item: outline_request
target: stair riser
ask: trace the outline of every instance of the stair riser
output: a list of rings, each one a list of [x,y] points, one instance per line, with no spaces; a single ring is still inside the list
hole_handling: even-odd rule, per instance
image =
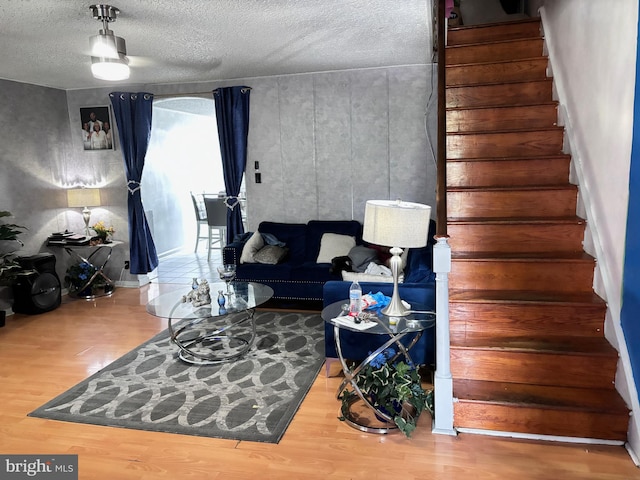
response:
[[[556,125],[557,119],[557,104],[548,104],[514,107],[480,108],[449,110],[446,115],[447,133],[472,132],[484,132],[489,131],[546,128]]]
[[[540,38],[517,40],[484,44],[478,44],[458,46],[450,46],[446,48],[446,65],[455,65],[486,62],[493,62],[524,59],[529,58],[538,57],[543,54],[543,40]]]
[[[447,163],[447,184],[448,188],[461,187],[481,187],[512,186],[545,185],[559,185],[567,182],[569,177],[570,161],[569,157],[556,157],[547,159],[500,160],[488,161],[469,160],[465,161],[451,161]]]
[[[563,409],[556,410],[521,406],[498,405],[480,402],[467,402],[462,401],[454,403],[454,427],[461,428],[480,429],[523,433],[621,441],[625,441],[628,421],[628,415],[612,415],[604,413],[595,414]]]
[[[521,22],[502,25],[498,27],[492,26],[483,26],[472,29],[452,29],[448,31],[447,41],[448,45],[458,45],[509,40],[536,37],[540,37],[540,21],[521,23]]]
[[[523,132],[509,132],[469,134],[447,134],[447,159],[485,158],[490,157],[519,157],[556,155],[562,152],[564,130],[558,128],[551,130]]]
[[[447,200],[448,208],[447,215],[449,219],[474,218],[527,217],[561,217],[572,216],[576,214],[577,193],[575,189],[569,188],[565,189],[536,190],[476,191],[447,191]]]
[[[451,346],[451,371],[454,378],[487,381],[570,387],[610,389],[614,388],[613,381],[618,357],[601,355],[593,356],[577,354],[531,353],[506,351],[495,349],[482,350],[462,348]]]
[[[592,291],[592,285],[594,269],[594,262],[565,261],[557,260],[519,261],[489,261],[459,260],[454,258],[449,276],[449,285],[451,289],[468,290],[493,290],[516,291],[553,292],[577,292],[588,293]]]
[[[540,81],[520,83],[512,83],[497,85],[463,86],[447,88],[446,97],[446,108],[492,107],[499,106],[524,105],[531,105],[543,103],[547,103],[553,101],[552,96],[552,83],[548,80]]]
[[[581,305],[556,305],[524,303],[519,305],[505,304],[457,302],[451,300],[449,304],[450,324],[450,329],[452,333],[466,334],[466,338],[485,335],[489,332],[493,335],[506,337],[521,336],[529,338],[544,337],[550,334],[561,336],[602,337],[605,312],[605,306]]]
[[[547,78],[547,66],[548,62],[546,58],[538,58],[534,59],[529,59],[512,62],[505,62],[482,64],[477,64],[458,66],[451,66],[446,68],[446,81],[448,86],[463,85],[469,85],[501,82],[514,82],[540,80]]]
[[[526,252],[577,252],[583,250],[582,242],[584,235],[584,224],[576,222],[575,224],[558,223],[540,224],[535,223],[529,224],[462,224],[450,223],[448,227],[449,243],[453,252],[503,252],[507,253]]]

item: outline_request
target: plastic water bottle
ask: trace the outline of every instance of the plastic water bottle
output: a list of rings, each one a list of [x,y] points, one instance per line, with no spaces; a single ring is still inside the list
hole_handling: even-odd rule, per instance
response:
[[[349,301],[350,299],[349,308],[349,316],[358,316],[361,311],[362,290],[358,282],[354,281],[351,285],[349,291]]]

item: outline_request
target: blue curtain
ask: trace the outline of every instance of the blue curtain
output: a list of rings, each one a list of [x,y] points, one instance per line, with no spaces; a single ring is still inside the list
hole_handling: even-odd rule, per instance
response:
[[[236,86],[216,89],[213,93],[215,104],[218,131],[226,193],[225,202],[228,208],[227,215],[227,243],[231,243],[236,235],[244,233],[240,203],[238,197],[240,191],[242,179],[246,166],[248,130],[249,126],[249,107],[250,87]]]
[[[140,184],[150,137],[152,114],[153,95],[149,93],[112,92],[109,96],[113,107],[124,161],[127,182],[128,196],[129,237],[130,249],[130,273],[135,274],[145,274],[154,270],[158,265],[158,259],[155,246],[142,205]]]

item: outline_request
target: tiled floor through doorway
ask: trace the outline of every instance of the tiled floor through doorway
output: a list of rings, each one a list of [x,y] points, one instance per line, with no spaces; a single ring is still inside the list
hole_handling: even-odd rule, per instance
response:
[[[169,283],[191,285],[194,277],[201,279],[205,278],[209,281],[220,281],[216,268],[222,264],[222,255],[220,250],[211,250],[211,259],[207,262],[207,252],[205,248],[200,248],[197,252],[189,251],[184,251],[165,257],[159,258],[158,275],[156,283]]]

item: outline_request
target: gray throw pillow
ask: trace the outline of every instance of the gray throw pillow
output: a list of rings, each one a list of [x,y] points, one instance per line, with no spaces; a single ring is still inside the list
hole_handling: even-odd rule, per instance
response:
[[[255,262],[263,264],[269,264],[273,265],[277,264],[284,259],[288,252],[288,248],[274,245],[267,245],[254,254],[254,258]]]
[[[352,267],[355,272],[364,272],[370,262],[376,262],[378,255],[376,250],[360,245],[356,245],[349,251],[348,255],[352,262]]]

